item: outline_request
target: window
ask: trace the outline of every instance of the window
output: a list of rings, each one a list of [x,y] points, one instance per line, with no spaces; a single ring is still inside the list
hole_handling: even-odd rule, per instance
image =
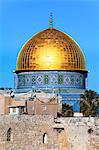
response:
[[[44,84],[49,84],[49,76],[48,75],[44,75]]]
[[[80,74],[80,84],[82,87],[83,83],[83,78]]]
[[[35,76],[32,76],[32,84],[36,84]]]
[[[43,136],[43,142],[44,144],[48,143],[48,137],[47,133],[44,133]]]
[[[46,111],[47,110],[47,106],[45,105],[42,106],[43,111]]]
[[[26,76],[22,75],[21,80],[24,85],[25,83],[25,77]]]
[[[63,79],[64,81],[63,76],[63,75],[58,75],[58,84],[63,84]]]
[[[13,140],[12,129],[10,127],[7,132],[7,141],[12,141]]]

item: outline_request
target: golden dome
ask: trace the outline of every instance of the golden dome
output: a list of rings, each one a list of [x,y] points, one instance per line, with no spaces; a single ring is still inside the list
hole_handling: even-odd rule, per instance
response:
[[[57,30],[54,28],[50,28],[40,32],[34,36],[24,45],[19,54],[17,62],[17,70],[86,70],[85,65],[85,61],[84,56],[81,49],[77,44],[70,36],[66,34],[61,31]]]

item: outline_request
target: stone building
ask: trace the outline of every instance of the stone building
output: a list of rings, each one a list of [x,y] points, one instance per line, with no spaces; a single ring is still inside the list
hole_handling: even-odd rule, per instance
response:
[[[52,116],[57,117],[57,113],[61,113],[62,112],[61,107],[62,109],[61,102],[61,97],[57,95],[53,94],[55,95],[51,94],[45,93],[38,93],[38,94],[36,93],[34,98],[33,101],[27,101],[27,110],[28,114],[39,115],[54,115]]]
[[[23,94],[19,93],[15,94],[13,98],[12,98],[10,94],[5,91],[1,91],[0,94],[0,114],[6,114],[15,115],[20,114],[20,115],[24,114],[33,115],[54,115],[52,116],[57,117],[57,113],[61,113],[62,111],[61,96],[57,95],[53,93],[54,94],[50,94],[42,92],[38,93],[33,93],[31,90],[30,92],[26,94],[27,93]]]
[[[5,90],[0,90],[0,115],[5,114],[9,114],[9,110],[8,106],[10,106],[12,104],[13,100],[8,94],[7,96]]]
[[[53,116],[49,115],[3,115],[1,116],[0,117],[0,150],[99,150],[99,118],[86,118],[82,117],[62,118],[54,118]]]

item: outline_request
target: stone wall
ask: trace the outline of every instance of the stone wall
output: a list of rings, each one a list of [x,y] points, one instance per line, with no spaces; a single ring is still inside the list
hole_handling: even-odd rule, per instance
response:
[[[87,118],[81,117],[61,118],[56,118],[56,120],[53,116],[45,115],[21,115],[17,116],[3,115],[1,116],[0,117],[0,150],[98,150],[99,148],[99,123],[99,119],[97,118]],[[12,129],[11,134],[12,136],[11,141],[7,141],[7,132],[10,127]],[[44,134],[48,135],[47,136],[46,142],[44,142]]]

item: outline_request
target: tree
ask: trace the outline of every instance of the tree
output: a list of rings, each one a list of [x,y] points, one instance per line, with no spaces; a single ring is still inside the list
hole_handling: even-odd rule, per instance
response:
[[[97,109],[99,106],[99,96],[95,91],[91,90],[86,90],[84,94],[81,94],[80,98],[81,98],[80,102],[81,114],[82,112],[84,116],[96,116]]]
[[[68,105],[70,104],[65,103],[63,104],[62,105],[62,116],[65,117],[72,117],[73,115],[73,110],[72,106]]]

